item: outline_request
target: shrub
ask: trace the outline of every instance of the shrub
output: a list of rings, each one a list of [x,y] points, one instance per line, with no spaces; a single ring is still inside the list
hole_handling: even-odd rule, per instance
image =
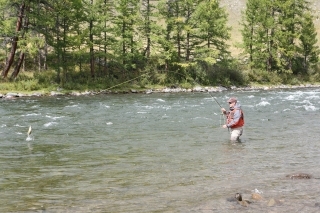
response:
[[[56,71],[52,70],[48,70],[48,71],[35,72],[34,74],[34,78],[38,80],[38,83],[43,85],[44,86],[49,86],[53,84],[54,82],[55,84],[57,79],[57,75]]]
[[[36,79],[32,79],[30,80],[18,81],[14,83],[15,89],[15,90],[20,91],[32,91],[41,89],[41,87],[38,83],[38,80]]]

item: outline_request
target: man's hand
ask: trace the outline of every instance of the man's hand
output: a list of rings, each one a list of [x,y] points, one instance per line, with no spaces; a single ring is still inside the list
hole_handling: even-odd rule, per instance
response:
[[[227,128],[227,125],[224,125],[221,127],[226,128]]]
[[[226,114],[226,112],[225,108],[221,108],[221,112],[224,114]]]

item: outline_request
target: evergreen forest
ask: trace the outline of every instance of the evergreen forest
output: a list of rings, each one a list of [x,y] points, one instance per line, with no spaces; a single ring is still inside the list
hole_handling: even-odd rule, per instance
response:
[[[31,91],[61,87],[68,90],[99,90],[113,88],[118,86],[144,88],[155,86],[176,86],[189,88],[195,85],[214,86],[245,86],[253,83],[264,84],[283,84],[296,85],[308,82],[313,83],[320,82],[320,75],[318,37],[314,21],[317,17],[313,11],[311,0],[246,0],[246,5],[238,22],[241,29],[242,42],[235,44],[230,40],[231,28],[228,24],[228,14],[225,8],[221,6],[219,0],[0,0],[0,91],[12,90]],[[236,45],[240,53],[236,55],[230,52],[230,45]]]

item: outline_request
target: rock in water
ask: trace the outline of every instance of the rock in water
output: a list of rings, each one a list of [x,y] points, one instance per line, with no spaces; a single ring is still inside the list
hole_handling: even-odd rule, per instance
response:
[[[289,177],[291,179],[310,179],[313,177],[311,175],[304,173],[298,173],[296,174],[288,175],[285,177]]]
[[[242,197],[243,196],[239,193],[236,193],[235,196],[236,199],[241,206],[248,207],[248,206],[251,202],[247,200],[243,200]]]
[[[262,196],[260,194],[256,193],[252,193],[252,199],[257,200],[261,200],[262,198]]]
[[[267,205],[270,207],[275,206],[276,205],[276,201],[272,198],[273,199],[270,199]]]
[[[283,204],[283,200],[282,200],[271,198],[268,203],[267,205],[270,207],[278,205],[282,205]]]

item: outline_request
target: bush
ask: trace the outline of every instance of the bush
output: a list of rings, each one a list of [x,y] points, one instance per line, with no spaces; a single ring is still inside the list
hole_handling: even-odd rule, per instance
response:
[[[14,83],[15,89],[15,90],[20,91],[32,91],[41,89],[41,86],[39,84],[37,79],[30,79],[32,80],[19,81]]]
[[[261,84],[269,83],[274,84],[279,84],[284,83],[284,80],[281,78],[285,78],[287,76],[284,74],[281,76],[274,72],[269,72],[264,70],[260,70],[254,69],[256,70],[250,70],[248,73],[248,77],[250,82],[253,82]]]
[[[245,85],[247,82],[247,78],[245,74],[240,70],[238,69],[238,65],[234,61],[230,61],[230,63],[226,63],[226,61],[222,61],[212,65],[202,61],[203,62],[198,62],[194,67],[193,65],[191,72],[191,76],[195,79],[197,79],[197,83],[199,84],[206,85],[221,85],[225,86],[236,85]]]
[[[38,80],[39,84],[42,84],[44,86],[49,86],[53,84],[54,82],[55,84],[57,79],[57,75],[56,71],[52,70],[48,70],[50,71],[35,72],[34,77],[34,78]]]

